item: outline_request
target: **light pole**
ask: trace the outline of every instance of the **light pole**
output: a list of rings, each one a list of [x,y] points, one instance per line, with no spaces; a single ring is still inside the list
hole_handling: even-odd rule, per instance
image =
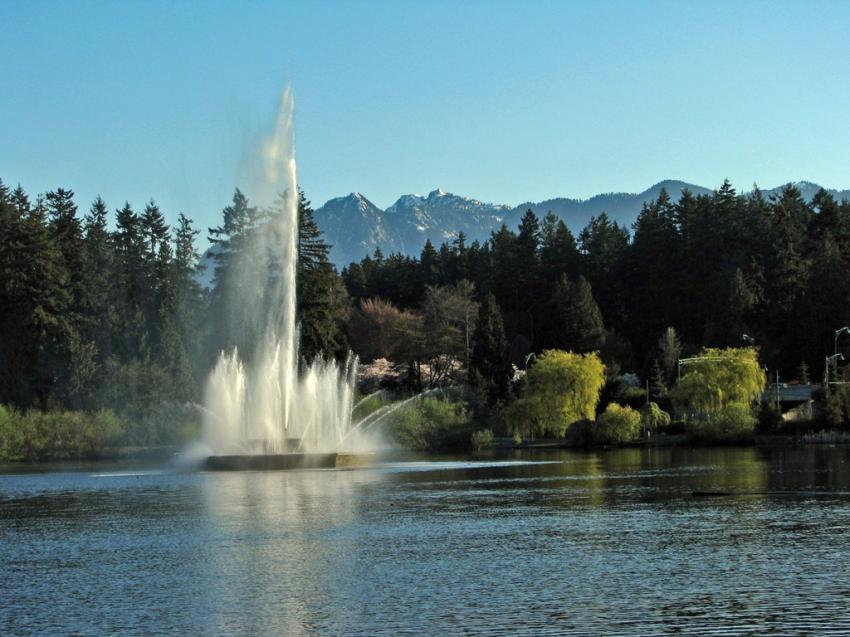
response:
[[[831,363],[835,365],[835,374],[837,379],[837,360],[844,360],[843,354],[836,353],[831,356],[825,357],[825,368],[826,388],[827,392],[830,384],[829,377],[829,367]]]
[[[841,328],[834,331],[834,351],[833,356],[835,357],[838,353],[837,345],[839,336],[846,332],[850,333],[850,326],[846,326]],[[836,364],[836,379],[837,377],[837,362]]]

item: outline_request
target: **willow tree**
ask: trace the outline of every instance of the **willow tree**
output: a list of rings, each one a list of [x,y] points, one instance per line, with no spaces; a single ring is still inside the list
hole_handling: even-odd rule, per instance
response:
[[[671,394],[675,406],[680,409],[693,415],[710,415],[719,413],[732,404],[750,406],[759,400],[764,391],[766,383],[766,374],[759,363],[757,348],[706,348],[697,356],[681,363],[681,378]]]
[[[593,420],[605,378],[605,368],[597,353],[579,354],[558,350],[545,350],[527,372],[527,383],[524,396],[512,405],[508,414],[509,425],[514,433],[524,436],[547,435],[563,437],[571,423],[584,419]]]

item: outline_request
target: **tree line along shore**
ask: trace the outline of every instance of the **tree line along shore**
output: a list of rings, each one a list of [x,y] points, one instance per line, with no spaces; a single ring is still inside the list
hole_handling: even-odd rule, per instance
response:
[[[424,393],[385,422],[388,435],[406,447],[437,448],[488,444],[489,438],[553,437],[567,444],[626,444],[652,435],[684,433],[696,441],[749,441],[754,433],[850,429],[850,396],[846,389],[840,328],[850,322],[850,204],[821,191],[809,202],[792,185],[768,199],[757,189],[743,197],[726,181],[710,195],[661,196],[644,205],[631,229],[613,223],[603,211],[576,234],[558,217],[527,212],[516,230],[503,226],[486,241],[468,243],[462,233],[436,247],[428,241],[418,257],[376,252],[336,272],[306,196],[299,192],[297,297],[302,357],[359,355],[362,365],[358,388],[363,396],[382,391],[358,407],[361,417],[386,402]],[[172,228],[154,200],[135,210],[128,202],[113,212],[100,197],[81,213],[72,191],[62,188],[34,197],[0,183],[0,455],[8,460],[87,456],[120,446],[180,445],[197,436],[206,374],[219,352],[236,347],[249,357],[259,341],[247,311],[262,300],[262,289],[241,289],[239,273],[250,266],[251,245],[268,237],[277,208],[258,208],[238,189],[207,237],[213,246],[212,287],[199,283],[198,228],[181,213]],[[765,382],[776,378],[819,383],[808,417],[786,422],[774,402],[763,398]]]

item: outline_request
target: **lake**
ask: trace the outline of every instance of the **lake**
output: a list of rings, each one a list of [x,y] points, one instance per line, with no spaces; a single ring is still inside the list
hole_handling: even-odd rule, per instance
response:
[[[113,463],[2,467],[0,478],[0,635],[364,635],[760,635],[849,634],[850,623],[850,447],[813,446],[792,448],[625,449],[591,453],[544,451],[461,457],[436,456],[389,460],[369,469],[239,473],[181,473],[144,466]],[[693,491],[735,491],[727,497],[694,497]]]

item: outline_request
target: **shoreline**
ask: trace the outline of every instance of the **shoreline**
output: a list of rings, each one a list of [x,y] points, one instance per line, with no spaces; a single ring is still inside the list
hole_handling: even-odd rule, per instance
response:
[[[498,451],[543,451],[550,450],[593,451],[626,448],[691,448],[720,447],[793,447],[827,445],[850,445],[850,433],[842,431],[826,431],[818,433],[801,435],[775,434],[756,435],[746,440],[715,441],[702,443],[689,439],[686,434],[663,435],[629,444],[576,446],[567,444],[563,439],[542,438],[517,444],[511,437],[498,437],[490,444],[477,449],[460,448],[433,450],[429,453],[457,453],[463,451],[471,453]],[[79,456],[65,456],[45,457],[33,460],[19,459],[0,460],[0,465],[35,466],[59,462],[96,462],[153,460],[167,462],[184,448],[179,446],[123,446],[125,447],[106,448]],[[398,449],[403,452],[416,450]]]

